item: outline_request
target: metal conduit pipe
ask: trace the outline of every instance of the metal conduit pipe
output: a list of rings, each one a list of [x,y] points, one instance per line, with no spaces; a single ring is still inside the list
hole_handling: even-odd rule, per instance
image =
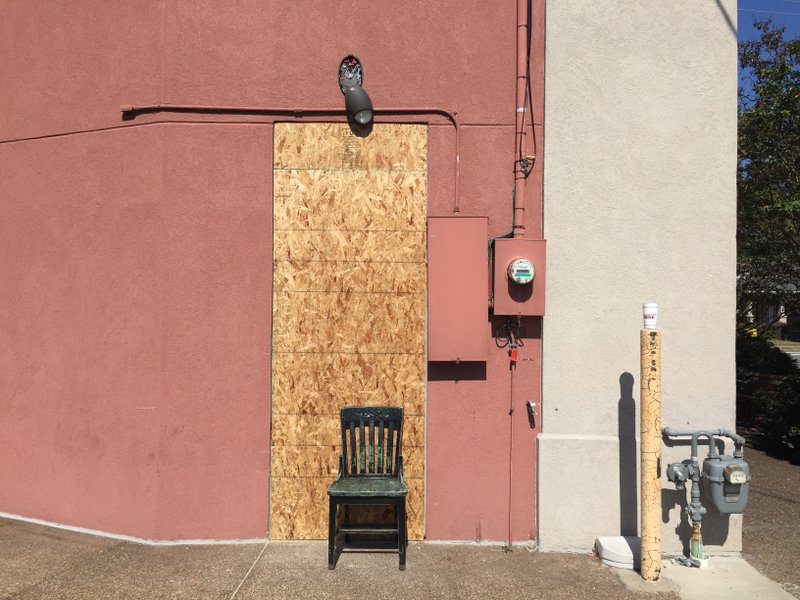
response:
[[[522,162],[525,158],[525,143],[524,116],[527,109],[527,76],[528,52],[527,47],[529,22],[527,22],[529,0],[517,0],[517,55],[516,86],[516,104],[515,169],[513,217],[512,233],[514,238],[521,238],[525,236],[525,226],[524,222],[525,208],[525,196],[527,173]]]
[[[124,120],[131,120],[140,115],[164,112],[198,114],[260,115],[292,118],[297,119],[325,116],[334,116],[341,117],[345,116],[345,110],[338,108],[290,108],[268,107],[223,106],[172,104],[159,104],[146,105],[124,105],[120,107]],[[447,118],[453,126],[455,135],[454,201],[453,208],[454,213],[460,213],[460,138],[459,125],[456,112],[438,107],[386,107],[372,109],[375,115],[402,116],[427,115],[437,115]]]
[[[696,461],[698,453],[697,446],[699,437],[704,436],[708,437],[710,441],[709,455],[713,456],[717,456],[717,454],[714,440],[714,436],[730,438],[734,443],[734,457],[738,458],[742,458],[742,449],[746,441],[743,437],[726,429],[692,430],[675,429],[670,427],[665,427],[661,430],[666,437],[679,437],[692,436],[692,456]]]
[[[708,449],[709,456],[717,456],[716,447],[716,439],[712,433],[705,431],[697,431],[692,437],[692,459],[697,463],[698,455],[698,445],[700,437],[707,437],[709,442],[709,451]]]

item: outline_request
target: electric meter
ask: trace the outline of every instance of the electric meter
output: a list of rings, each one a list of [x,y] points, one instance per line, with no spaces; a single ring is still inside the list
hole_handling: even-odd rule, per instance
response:
[[[534,280],[535,270],[533,263],[529,259],[523,258],[517,258],[510,263],[507,269],[508,278],[515,283],[521,285],[527,284]]]

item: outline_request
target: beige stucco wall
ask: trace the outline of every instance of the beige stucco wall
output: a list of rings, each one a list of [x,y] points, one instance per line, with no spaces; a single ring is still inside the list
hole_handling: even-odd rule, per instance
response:
[[[658,301],[663,339],[663,425],[688,428],[735,426],[734,314],[735,310],[735,210],[737,46],[735,0],[648,2],[641,0],[553,0],[546,3],[544,229],[548,244],[547,314],[544,321],[542,434],[539,439],[539,541],[543,548],[590,548],[597,535],[617,535],[635,530],[635,443],[625,432],[635,423],[638,432],[639,339],[642,301]],[[703,530],[711,550],[737,551],[741,546],[741,518],[708,518]],[[680,550],[680,512],[673,486],[664,479],[664,551]],[[688,448],[665,449],[661,464],[689,457]],[[625,373],[633,374],[632,400],[624,401],[619,378]]]

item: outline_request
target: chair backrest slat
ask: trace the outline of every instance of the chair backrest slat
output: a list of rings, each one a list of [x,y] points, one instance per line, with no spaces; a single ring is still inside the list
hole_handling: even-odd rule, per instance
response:
[[[345,407],[340,410],[342,437],[342,452],[343,476],[396,476],[399,471],[397,464],[401,453],[403,411],[402,407],[378,406],[380,407]]]
[[[349,474],[358,474],[358,468],[356,460],[356,447],[355,422],[351,421],[349,424],[350,434],[350,465]],[[342,449],[345,453],[345,460],[347,460],[346,449]]]
[[[369,464],[368,473],[375,473],[375,450],[374,427],[374,420],[370,418],[369,423]]]
[[[396,438],[396,451],[395,456],[399,457],[400,455],[401,457],[401,437],[400,433],[402,429],[402,422],[400,425],[400,429],[398,430],[398,434]]]
[[[359,450],[359,458],[358,473],[363,474],[366,468],[365,461],[365,443],[364,420],[360,418],[359,423],[359,437],[360,441]]]
[[[393,449],[394,429],[395,423],[390,421],[387,442],[387,470],[390,474],[394,473],[393,465],[394,455]]]
[[[347,430],[346,426],[341,428],[342,446],[342,457],[340,462],[343,470],[343,475],[348,475],[350,472],[350,468],[348,459],[348,455],[347,448],[348,450],[347,437]]]
[[[377,469],[378,474],[384,472],[384,420],[380,418],[378,428],[378,445],[377,462],[378,460]]]

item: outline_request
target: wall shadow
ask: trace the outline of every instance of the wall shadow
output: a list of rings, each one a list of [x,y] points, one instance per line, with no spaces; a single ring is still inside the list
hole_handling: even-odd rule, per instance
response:
[[[681,541],[683,554],[689,557],[692,528],[686,511],[686,507],[688,503],[687,497],[689,485],[684,491],[664,488],[661,491],[662,523],[669,523],[670,513],[675,506],[680,507],[680,519],[674,530],[680,541]]]
[[[373,129],[373,122],[371,121],[366,124],[361,124],[353,120],[348,118],[348,124],[350,128],[352,133],[357,137],[365,138],[369,136]]]
[[[737,28],[732,19],[725,8],[719,0],[714,0],[727,25],[734,38],[738,40],[738,35]]]
[[[729,531],[730,514],[721,514],[711,506],[711,502],[701,498],[701,500],[708,510],[702,521],[702,531],[703,543],[709,545],[720,545],[724,544],[728,537]]]
[[[620,513],[620,536],[636,536],[638,531],[637,517],[638,501],[637,487],[638,477],[637,445],[636,434],[636,405],[632,394],[634,382],[634,376],[626,371],[619,376],[620,395],[618,406],[619,479]]]
[[[521,317],[518,322],[516,317],[512,317],[514,328],[514,334],[523,340],[532,339],[540,339],[542,335],[542,317],[534,317],[528,316],[526,317]],[[493,335],[505,335],[505,322],[509,317],[498,315],[490,315],[490,322]]]
[[[685,491],[663,488],[661,492],[662,506],[662,523],[669,523],[669,512],[676,506],[680,507],[680,520],[674,530],[681,542],[684,555],[689,557],[692,528],[686,509],[688,502],[690,485],[688,483]],[[703,517],[701,530],[704,545],[723,545],[728,538],[730,514],[720,514],[711,503],[701,496],[701,501],[707,512]]]
[[[465,361],[460,363],[439,361],[430,361],[428,364],[428,381],[469,381],[486,380],[486,363],[482,361]]]

